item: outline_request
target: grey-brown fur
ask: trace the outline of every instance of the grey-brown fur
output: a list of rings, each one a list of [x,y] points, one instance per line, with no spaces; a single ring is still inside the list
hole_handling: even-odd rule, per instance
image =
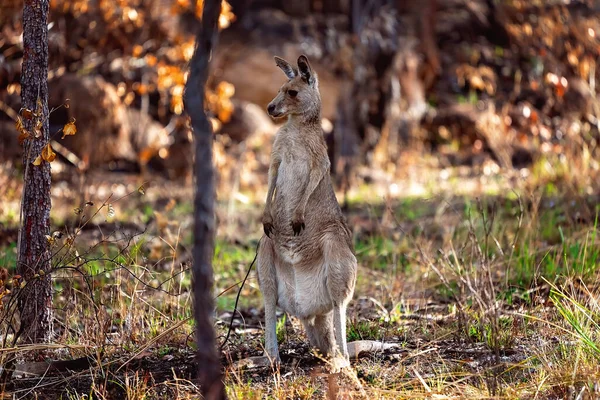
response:
[[[301,319],[311,345],[343,365],[347,365],[348,355],[346,340],[346,307],[353,295],[356,280],[357,262],[353,252],[351,234],[336,198],[329,174],[330,165],[321,127],[321,101],[318,86],[318,79],[305,56],[300,56],[297,69],[284,60],[276,57],[276,63],[289,78],[267,109],[273,118],[287,117],[287,121],[278,131],[274,142],[269,173],[269,188],[262,221],[265,233],[260,245],[257,262],[259,283],[265,301],[265,347],[267,355],[275,362],[279,361],[276,333],[276,306]]]

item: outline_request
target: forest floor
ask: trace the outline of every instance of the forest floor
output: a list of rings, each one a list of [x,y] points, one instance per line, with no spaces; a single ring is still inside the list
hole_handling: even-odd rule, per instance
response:
[[[567,178],[549,179],[545,174],[477,175],[460,168],[428,171],[421,167],[419,177],[404,188],[401,180],[391,186],[375,182],[351,191],[347,216],[352,228],[359,270],[356,292],[348,311],[348,340],[370,339],[398,345],[388,351],[364,355],[342,374],[329,374],[327,364],[310,350],[298,320],[281,314],[277,329],[283,363],[277,372],[267,368],[242,369],[235,361],[262,353],[262,302],[254,271],[244,286],[231,336],[221,352],[230,398],[561,398],[588,399],[600,397],[600,315],[598,275],[600,240],[597,236],[598,195],[575,189]],[[3,385],[5,398],[84,399],[195,398],[192,316],[189,266],[191,246],[192,191],[189,185],[131,175],[96,173],[78,182],[56,176],[53,191],[53,228],[64,233],[54,241],[55,335],[50,345],[12,346],[9,334],[0,355],[0,366],[13,359],[17,370]],[[264,193],[220,193],[217,214],[219,225],[214,261],[218,343],[224,341],[239,286],[253,257],[261,232],[259,221]],[[0,265],[14,267],[19,190],[15,174],[3,171],[14,186],[3,195]],[[5,317],[15,308],[7,295],[0,310]],[[18,279],[12,282],[13,295],[18,292]]]

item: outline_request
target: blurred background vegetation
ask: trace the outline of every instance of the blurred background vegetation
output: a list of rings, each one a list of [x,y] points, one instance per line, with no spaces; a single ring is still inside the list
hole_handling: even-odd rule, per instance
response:
[[[568,182],[576,192],[592,192],[598,167],[596,143],[598,136],[596,85],[598,48],[596,10],[591,2],[480,1],[436,0],[396,2],[392,1],[304,0],[294,2],[241,0],[225,2],[219,26],[224,30],[214,58],[208,102],[213,123],[222,188],[254,193],[263,181],[269,139],[275,128],[263,111],[282,81],[272,61],[273,53],[290,58],[305,52],[319,70],[324,104],[323,123],[339,188],[350,190],[366,182],[386,185],[420,181],[424,166],[436,169],[470,168],[478,178],[507,175],[556,179],[575,171],[580,172]],[[49,74],[53,130],[76,118],[80,134],[63,142],[59,154],[70,160],[56,174],[75,175],[77,170],[136,172],[144,170],[172,180],[189,177],[191,161],[190,133],[183,112],[182,95],[202,3],[188,0],[117,1],[55,0],[51,2]],[[20,1],[3,2],[0,80],[0,128],[2,165],[18,166],[20,146],[13,136],[14,112],[19,110],[21,47]],[[408,194],[402,186],[392,192]]]
[[[218,231],[215,259],[216,295],[240,281],[262,232],[258,220],[265,197],[270,148],[278,124],[267,117],[265,109],[285,79],[273,60],[273,54],[292,60],[305,53],[319,75],[323,106],[323,130],[329,147],[334,183],[355,236],[355,246],[361,267],[348,335],[403,343],[411,352],[356,364],[358,377],[379,396],[387,391],[513,397],[559,397],[598,392],[599,362],[598,254],[597,222],[600,194],[600,106],[597,90],[600,43],[600,4],[591,0],[223,0],[219,43],[213,55],[207,93],[208,110],[214,130]],[[53,225],[76,247],[57,250],[56,266],[81,263],[96,291],[90,300],[76,294],[85,285],[63,271],[56,274],[57,318],[78,328],[57,330],[65,341],[91,329],[83,315],[92,320],[95,300],[107,304],[106,332],[127,332],[117,342],[136,351],[156,345],[156,358],[187,342],[188,324],[160,336],[172,323],[189,317],[189,273],[191,239],[193,143],[182,97],[202,5],[202,0],[51,0],[49,25],[51,134],[75,118],[78,134],[62,139],[56,134],[51,145],[59,156],[52,164]],[[15,121],[19,108],[22,52],[21,0],[4,0],[0,6],[0,263],[9,277],[14,268],[23,168]],[[255,279],[244,288],[237,330],[222,356],[230,361],[260,351],[260,297]],[[307,380],[305,371],[270,389],[265,376],[228,375],[230,396],[311,397],[323,388]],[[228,291],[217,297],[218,324],[230,316],[235,293]],[[302,343],[284,328],[297,323],[282,317],[281,334],[289,340],[287,360]],[[166,292],[141,289],[123,268]],[[106,337],[89,336],[92,347],[105,346]],[[421,350],[438,346],[439,358]],[[247,379],[267,384],[251,387]]]

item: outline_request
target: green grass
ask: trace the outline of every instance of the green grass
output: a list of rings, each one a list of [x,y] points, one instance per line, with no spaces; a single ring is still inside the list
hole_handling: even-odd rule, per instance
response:
[[[421,198],[409,197],[411,198],[405,198],[398,200],[398,205],[394,207],[394,211],[397,217],[404,221],[408,221],[412,222],[417,221],[425,217],[434,215],[435,209],[431,201],[425,201]]]
[[[584,284],[579,284],[582,286],[579,294],[568,294],[565,290],[561,289],[556,285],[548,282],[552,288],[550,298],[559,313],[567,323],[569,333],[581,343],[587,351],[600,361],[600,307],[598,301],[595,296]]]
[[[222,311],[232,311],[235,303],[235,298],[239,289],[239,283],[243,280],[250,265],[255,256],[256,246],[253,242],[248,246],[241,246],[232,244],[222,240],[217,240],[215,244],[215,254],[213,258],[213,267],[217,293],[221,293],[223,290],[230,289],[216,299],[217,310]],[[249,280],[246,283],[239,301],[238,309],[248,308],[252,306],[256,307],[260,306],[262,302],[255,277],[256,266],[253,266],[254,272],[249,276]]]
[[[286,331],[285,327],[287,319],[287,317],[285,313],[277,322],[276,327],[276,334],[278,343],[282,343],[284,340],[286,336]]]
[[[352,341],[363,340],[381,340],[385,333],[385,329],[381,326],[379,321],[351,321],[347,328],[347,339],[350,343]]]
[[[17,243],[11,243],[6,246],[0,247],[0,267],[3,267],[9,270],[9,273],[14,271],[15,266],[16,268],[17,256]]]

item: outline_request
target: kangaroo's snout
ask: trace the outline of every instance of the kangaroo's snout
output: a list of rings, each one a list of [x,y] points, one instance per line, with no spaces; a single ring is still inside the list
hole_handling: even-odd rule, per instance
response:
[[[271,117],[276,119],[282,117],[286,114],[285,110],[285,106],[282,107],[280,96],[278,96],[268,105],[267,109],[268,113]]]

